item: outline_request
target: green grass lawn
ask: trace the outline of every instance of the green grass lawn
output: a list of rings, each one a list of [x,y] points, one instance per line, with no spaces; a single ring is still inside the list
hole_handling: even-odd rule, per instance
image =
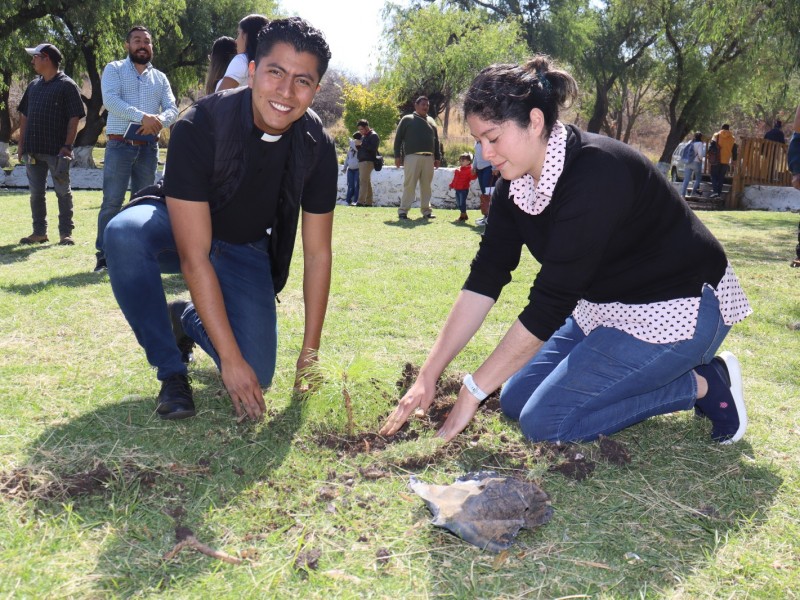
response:
[[[211,360],[200,351],[191,370],[199,416],[183,422],[162,422],[153,414],[158,382],[116,305],[105,274],[92,274],[94,229],[101,193],[76,193],[76,246],[18,246],[15,241],[31,232],[27,194],[1,193],[0,245],[0,596],[6,597],[345,598],[797,598],[800,591],[800,336],[799,271],[788,268],[795,248],[798,214],[718,211],[700,216],[723,242],[756,313],[734,329],[723,347],[741,357],[751,424],[742,443],[724,447],[709,442],[709,424],[684,413],[655,418],[614,436],[631,453],[629,465],[605,461],[598,442],[576,447],[593,471],[581,481],[556,470],[569,454],[524,442],[515,425],[486,409],[451,446],[437,446],[430,422],[414,421],[404,440],[383,446],[373,433],[396,402],[406,363],[421,364],[464,279],[479,238],[476,229],[454,222],[457,212],[440,210],[436,222],[396,222],[396,210],[336,208],[332,294],[321,354],[325,383],[316,394],[299,401],[290,392],[302,332],[301,261],[299,246],[291,279],[279,303],[280,346],[275,384],[266,394],[268,413],[264,423],[237,423]],[[555,515],[547,525],[520,534],[510,553],[485,553],[430,525],[430,513],[406,485],[411,473],[427,483],[448,483],[465,472],[484,469],[534,480],[550,495]],[[483,329],[451,367],[450,375],[474,370],[524,306],[537,264],[526,256]],[[236,566],[187,549],[166,561],[180,527],[191,528],[197,539],[244,562]],[[180,276],[164,279],[169,297],[187,294]],[[49,197],[51,237],[56,237],[56,201]],[[344,397],[351,398],[353,421],[348,423]]]

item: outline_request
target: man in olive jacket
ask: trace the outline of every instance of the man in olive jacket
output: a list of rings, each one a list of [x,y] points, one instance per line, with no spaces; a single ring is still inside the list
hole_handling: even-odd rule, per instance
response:
[[[429,99],[421,95],[415,102],[415,112],[401,118],[396,131],[394,145],[395,163],[397,167],[403,167],[405,171],[403,193],[398,213],[400,219],[408,219],[408,212],[415,198],[417,183],[419,183],[420,197],[420,207],[423,217],[427,219],[435,218],[430,208],[431,186],[434,169],[439,168],[441,157],[441,148],[439,143],[438,132],[435,122],[428,114],[429,106]]]

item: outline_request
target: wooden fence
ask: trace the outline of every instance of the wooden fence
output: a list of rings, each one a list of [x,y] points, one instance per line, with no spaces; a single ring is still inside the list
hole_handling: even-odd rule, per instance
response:
[[[787,157],[787,145],[774,142],[760,138],[743,138],[739,144],[738,158],[733,166],[732,183],[732,188],[726,203],[726,208],[738,209],[741,195],[747,185],[778,186],[791,186],[792,175],[788,168]]]

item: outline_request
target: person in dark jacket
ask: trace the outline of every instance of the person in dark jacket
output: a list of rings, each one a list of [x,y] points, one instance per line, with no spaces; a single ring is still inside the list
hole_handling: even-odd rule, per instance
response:
[[[780,120],[776,120],[774,124],[773,128],[766,132],[764,136],[764,139],[782,144],[786,144],[785,136],[782,130],[782,123]]]
[[[576,98],[578,88],[569,73],[551,68],[547,57],[536,57],[524,65],[493,65],[480,72],[465,96],[464,111],[471,133],[483,146],[484,157],[502,174],[492,200],[491,216],[468,277],[418,377],[380,431],[384,436],[395,433],[413,412],[426,411],[433,402],[436,382],[443,370],[474,336],[519,263],[524,245],[541,265],[530,292],[528,303],[495,350],[474,373],[466,376],[456,402],[438,435],[449,441],[469,424],[484,398],[505,382],[499,399],[505,416],[518,421],[525,436],[534,441],[587,441],[616,432],[652,416],[694,408],[712,421],[712,440],[728,444],[742,438],[747,424],[740,365],[732,353],[714,356],[731,326],[752,312],[720,244],[647,158],[617,140],[581,131],[558,121],[559,108]]]
[[[109,276],[116,299],[162,383],[156,411],[163,419],[182,419],[196,414],[186,363],[196,342],[215,360],[237,415],[259,420],[265,411],[262,387],[270,386],[276,364],[277,336],[275,296],[286,283],[299,219],[302,218],[305,327],[294,386],[300,388],[317,355],[327,306],[331,273],[331,241],[338,172],[334,143],[310,108],[331,56],[323,35],[300,18],[271,21],[260,33],[255,61],[250,63],[250,86],[203,97],[175,126],[171,135],[163,190],[128,207],[109,223],[106,234]],[[182,272],[193,300],[166,303],[160,272]]]
[[[373,191],[371,181],[371,174],[375,167],[374,163],[376,159],[380,142],[379,137],[375,131],[371,129],[368,121],[364,119],[358,121],[357,126],[358,131],[361,135],[361,139],[356,141],[359,176],[359,190],[357,204],[359,206],[373,206]]]

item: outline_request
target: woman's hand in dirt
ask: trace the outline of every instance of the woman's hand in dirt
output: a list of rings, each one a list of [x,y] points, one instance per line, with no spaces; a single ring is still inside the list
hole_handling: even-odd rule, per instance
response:
[[[448,417],[443,425],[435,436],[442,438],[447,442],[451,441],[455,437],[464,430],[473,418],[480,405],[474,396],[463,386],[462,386],[457,399]]]
[[[413,411],[418,417],[424,415],[432,404],[435,396],[436,383],[429,384],[421,379],[418,379],[411,387],[399,402],[397,407],[388,418],[384,426],[380,429],[379,434],[383,436],[390,436],[395,434],[408,420]]]

